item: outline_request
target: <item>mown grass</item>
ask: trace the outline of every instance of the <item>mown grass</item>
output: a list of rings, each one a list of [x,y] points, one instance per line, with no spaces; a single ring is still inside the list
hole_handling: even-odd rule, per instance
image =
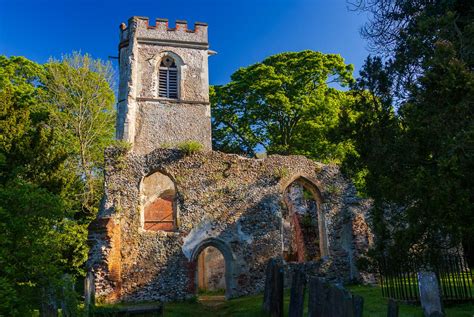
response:
[[[222,316],[243,317],[261,317],[266,316],[261,310],[264,295],[260,294],[259,295],[249,296],[228,300],[216,306],[208,306],[204,305],[197,300],[193,300],[181,302],[165,303],[164,317],[189,317],[193,316],[206,317],[218,317]],[[364,297],[364,317],[383,317],[387,316],[387,299],[383,298],[379,287],[363,286],[348,286],[347,288],[353,293]],[[446,317],[474,317],[474,303],[465,303],[448,306],[446,308]],[[423,317],[422,309],[418,306],[406,304],[400,304],[400,317]],[[284,305],[285,317],[287,315],[289,304],[290,294],[289,290],[285,290],[284,299]],[[305,317],[307,314],[307,295],[306,293],[305,306]]]
[[[387,299],[383,298],[379,287],[363,286],[349,286],[348,289],[353,293],[364,297],[364,317],[383,317],[387,316]],[[445,307],[447,317],[474,317],[474,303],[465,303],[463,304],[450,305]],[[423,317],[422,309],[419,305],[399,304],[399,317]]]

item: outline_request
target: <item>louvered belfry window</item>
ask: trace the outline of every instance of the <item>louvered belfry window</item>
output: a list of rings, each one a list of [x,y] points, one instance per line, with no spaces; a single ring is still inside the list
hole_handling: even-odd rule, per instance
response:
[[[178,98],[178,70],[175,62],[173,58],[166,55],[161,61],[159,69],[159,97],[162,97],[176,99]]]

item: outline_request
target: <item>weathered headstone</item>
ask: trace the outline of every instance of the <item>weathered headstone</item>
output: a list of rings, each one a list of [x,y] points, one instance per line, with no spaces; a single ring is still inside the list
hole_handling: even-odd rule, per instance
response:
[[[328,301],[325,306],[329,308],[328,310],[329,314],[324,314],[324,316],[340,317],[344,317],[346,316],[350,317],[350,311],[348,311],[348,294],[350,297],[350,294],[340,287],[334,285],[330,285],[328,296]],[[351,307],[352,309],[352,304]]]
[[[364,299],[362,296],[356,295],[352,295],[353,317],[362,317],[363,315],[363,309]]]
[[[283,317],[283,306],[284,276],[283,267],[279,262],[273,266],[272,282],[271,291],[270,314],[271,317]]]
[[[270,312],[271,302],[272,292],[273,268],[277,263],[278,262],[274,259],[270,259],[267,264],[265,275],[264,297],[262,309],[264,311],[268,313]]]
[[[289,317],[302,317],[304,310],[304,299],[305,295],[306,275],[302,270],[298,269],[294,271],[292,281],[290,298],[289,311]]]
[[[355,316],[354,309],[354,305],[353,296],[349,291],[344,288],[342,288],[343,301],[344,305],[343,304],[344,309],[343,314],[342,316],[347,317],[353,317]]]
[[[88,271],[88,272],[84,280],[84,297],[85,311],[89,311],[90,307],[94,305],[95,303],[95,298],[94,277],[91,271]]]
[[[342,307],[340,307],[340,303],[337,302],[338,296],[340,294],[337,294],[337,289],[334,288],[333,285],[330,285],[328,291],[327,299],[328,299],[324,306],[329,309],[327,311],[328,314],[323,314],[324,316],[328,315],[336,317],[336,316],[339,317],[339,310],[342,310]],[[322,310],[325,311],[327,310]]]
[[[263,310],[268,313],[273,317],[278,317],[283,316],[283,288],[284,290],[283,279],[284,275],[283,270],[283,266],[275,259],[270,259],[267,265],[266,272],[266,276],[264,293]]]
[[[399,310],[397,302],[393,299],[389,299],[387,313],[387,317],[398,317],[399,313]]]
[[[351,294],[350,292],[341,286],[335,285],[331,285],[318,278],[312,278],[309,283],[309,292],[308,315],[310,317],[362,317],[363,313],[363,305],[364,299],[360,296]]]
[[[327,302],[328,289],[328,285],[318,278],[315,277],[310,279],[309,284],[308,310],[308,317],[321,317],[325,316],[324,314],[325,306]]]
[[[439,285],[436,276],[435,272],[423,271],[418,272],[418,281],[420,296],[420,300],[423,312],[425,317],[429,317],[435,314],[439,314],[437,316],[443,316],[443,310],[441,297]]]

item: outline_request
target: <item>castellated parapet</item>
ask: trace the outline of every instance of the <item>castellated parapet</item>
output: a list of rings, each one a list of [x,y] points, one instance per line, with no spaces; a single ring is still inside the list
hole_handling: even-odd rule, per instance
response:
[[[193,30],[189,29],[186,21],[176,21],[174,28],[170,28],[166,19],[156,19],[155,26],[151,26],[148,18],[134,17],[128,20],[128,25],[122,24],[120,28],[119,60],[120,66],[120,79],[118,103],[117,138],[131,143],[133,151],[140,154],[145,154],[157,148],[175,146],[180,143],[193,140],[201,143],[205,150],[211,150],[211,127],[210,116],[208,63],[209,49],[206,23],[195,23]]]

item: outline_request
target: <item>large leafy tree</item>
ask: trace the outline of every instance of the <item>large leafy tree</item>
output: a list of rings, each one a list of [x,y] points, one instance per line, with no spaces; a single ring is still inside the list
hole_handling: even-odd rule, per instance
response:
[[[231,82],[223,86],[213,86],[211,92],[213,131],[213,145],[215,149],[252,155],[263,150],[268,153],[301,154],[323,161],[340,161],[351,148],[351,144],[346,142],[333,143],[329,139],[329,132],[338,122],[338,114],[342,105],[351,99],[340,87],[348,86],[353,80],[352,76],[353,66],[345,64],[341,56],[334,54],[326,54],[307,50],[307,51],[283,53],[271,56],[259,63],[240,69],[231,76]]]
[[[61,196],[62,189],[75,181],[62,167],[68,151],[62,145],[50,124],[50,115],[46,106],[40,102],[41,89],[39,84],[44,72],[44,67],[20,57],[7,58],[0,56],[0,102],[1,108],[0,127],[1,131],[0,162],[1,185],[0,190],[0,303],[0,313],[7,315],[24,315],[39,303],[42,291],[56,281],[63,268],[62,262],[60,238],[63,218],[67,216],[67,212],[63,207]]]
[[[374,219],[378,234],[378,252],[406,255],[414,250],[423,250],[422,254],[435,255],[445,249],[463,244],[465,252],[473,259],[474,213],[473,202],[474,123],[473,119],[474,105],[474,54],[474,4],[470,1],[360,1],[358,8],[369,11],[371,20],[362,31],[380,57],[368,58],[357,84],[355,94],[364,94],[372,98],[359,98],[352,106],[341,113],[347,136],[353,139],[359,157],[349,157],[345,162],[346,170],[354,175],[363,171],[367,193],[375,199]]]
[[[80,192],[74,191],[75,197],[71,197],[72,201],[79,202],[82,213],[86,218],[94,217],[97,211],[98,205],[102,195],[103,180],[102,173],[104,155],[103,150],[106,146],[110,145],[113,139],[115,118],[113,84],[113,70],[110,64],[76,52],[71,55],[64,55],[61,61],[53,60],[45,65],[46,71],[43,82],[46,93],[44,95],[46,103],[51,107],[52,123],[65,139],[70,153],[67,159],[67,164],[82,179]]]
[[[45,67],[21,57],[8,58],[0,56],[0,270],[0,315],[30,315],[32,310],[41,306],[42,311],[55,311],[58,300],[72,299],[64,296],[64,273],[74,276],[84,274],[83,265],[87,256],[87,226],[93,214],[101,190],[95,190],[93,195],[86,196],[84,192],[101,180],[102,174],[99,157],[91,154],[82,159],[80,143],[75,133],[78,121],[88,133],[86,153],[101,152],[104,146],[112,141],[111,134],[113,123],[109,118],[113,115],[113,94],[103,74],[91,66],[97,63],[89,59],[90,64],[74,64],[75,59],[84,61],[89,58],[76,55],[73,59],[51,62]],[[82,104],[76,108],[75,98],[81,100]],[[92,206],[84,213],[84,205]]]

